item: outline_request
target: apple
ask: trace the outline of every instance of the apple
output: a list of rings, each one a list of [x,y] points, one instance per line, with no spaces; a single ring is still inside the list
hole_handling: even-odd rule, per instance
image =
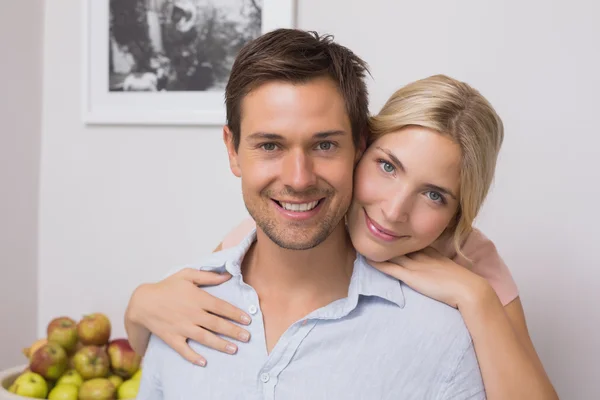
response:
[[[34,372],[25,372],[18,377],[10,388],[11,392],[21,396],[33,398],[39,398],[43,399],[46,398],[48,391],[47,383],[41,375]]]
[[[79,399],[90,400],[112,400],[115,398],[115,394],[116,390],[114,386],[108,379],[104,378],[96,378],[85,381],[79,389]]]
[[[55,380],[59,378],[67,368],[68,360],[68,356],[65,350],[59,344],[52,342],[48,342],[33,354],[29,366],[31,371],[39,374],[45,378],[51,380]]]
[[[110,368],[110,363],[109,358],[105,350],[98,346],[89,345],[91,346],[86,346],[77,351],[73,358],[74,367],[84,380],[95,378],[103,378],[108,375]]]
[[[107,344],[109,340],[111,332],[111,324],[109,318],[105,315],[101,313],[95,313],[84,316],[81,321],[77,324],[77,333],[81,342],[85,345],[94,345],[101,346]]]
[[[78,386],[72,384],[68,384],[62,383],[64,384],[58,384],[49,392],[48,396],[48,400],[78,400],[78,394],[79,390]]]
[[[46,338],[42,338],[44,339],[39,339],[34,342],[31,346],[22,350],[23,353],[30,361],[32,356],[37,350],[43,346],[48,342]]]
[[[121,377],[117,375],[113,374],[110,374],[108,378],[115,387],[117,390],[122,383],[123,383],[124,379]]]
[[[69,353],[74,351],[78,341],[77,326],[76,322],[72,319],[68,317],[59,317],[52,320],[47,327],[47,340],[58,343]]]
[[[140,385],[140,380],[133,379],[129,379],[120,386],[118,390],[118,399],[135,399],[138,393]]]
[[[71,384],[80,387],[83,382],[83,378],[75,369],[71,369],[67,371],[57,380],[56,384],[57,386],[63,384]]]
[[[128,340],[123,338],[119,338],[111,341],[107,350],[110,360],[112,370],[115,374],[127,379],[137,372],[140,366],[141,360],[141,356],[136,353],[132,348]]]
[[[137,380],[141,380],[142,376],[142,369],[140,368],[132,377],[131,379]]]

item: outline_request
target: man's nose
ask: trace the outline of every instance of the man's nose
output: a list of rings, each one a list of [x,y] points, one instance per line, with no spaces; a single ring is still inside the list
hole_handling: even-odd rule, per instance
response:
[[[297,149],[289,152],[285,157],[283,165],[282,176],[282,180],[285,185],[297,191],[302,191],[307,189],[316,185],[317,179],[314,169],[314,164],[312,158],[301,149]]]

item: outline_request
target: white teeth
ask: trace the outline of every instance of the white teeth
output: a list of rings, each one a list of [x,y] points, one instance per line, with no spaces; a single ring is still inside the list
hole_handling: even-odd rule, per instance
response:
[[[317,206],[318,202],[319,201],[312,201],[314,202],[306,203],[300,203],[302,204],[294,203],[288,203],[280,202],[281,206],[285,209],[290,211],[299,212],[304,212],[309,211],[313,209]]]

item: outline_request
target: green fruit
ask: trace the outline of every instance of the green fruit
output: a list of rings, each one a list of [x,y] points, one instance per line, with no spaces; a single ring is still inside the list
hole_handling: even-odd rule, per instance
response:
[[[115,387],[116,388],[118,389],[123,382],[123,378],[119,377],[121,376],[115,375],[113,374],[108,377],[109,381],[111,381]]]
[[[136,379],[129,379],[121,384],[118,390],[118,399],[135,399],[138,393],[140,384],[140,380]]]
[[[79,389],[79,399],[86,400],[110,400],[114,399],[116,390],[113,384],[106,378],[96,378],[85,381]]]
[[[48,396],[48,400],[77,400],[78,398],[79,387],[73,384],[57,384],[50,392]]]
[[[141,368],[130,378],[133,380],[141,380],[142,374],[142,370]]]
[[[82,377],[76,370],[72,369],[64,373],[58,380],[56,384],[58,385],[63,384],[71,384],[80,387],[84,381]]]
[[[77,325],[75,321],[68,317],[60,317],[52,320],[47,327],[47,337],[49,342],[55,342],[59,344],[70,354],[75,348],[78,340],[77,331]]]
[[[25,372],[17,378],[11,387],[13,387],[13,393],[21,396],[35,398],[46,398],[48,392],[48,388],[47,383],[42,376],[36,373],[32,372]]]

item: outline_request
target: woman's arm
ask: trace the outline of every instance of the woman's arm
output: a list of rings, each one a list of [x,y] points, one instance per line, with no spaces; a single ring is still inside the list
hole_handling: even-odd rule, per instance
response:
[[[237,352],[237,345],[216,335],[217,333],[242,342],[247,342],[250,336],[248,332],[230,321],[245,325],[249,324],[251,320],[247,314],[230,304],[211,295],[197,286],[203,286],[220,284],[230,279],[231,275],[208,272],[191,269],[184,269],[157,283],[140,285],[131,296],[125,315],[125,326],[129,342],[136,353],[143,355],[146,351],[151,331],[186,359],[191,362],[204,367],[207,362],[205,358],[193,351],[186,341],[191,339],[206,346],[232,355]]]
[[[472,337],[488,399],[493,400],[507,399],[516,400],[542,400],[559,399],[540,361],[529,336],[520,299],[516,299],[504,308],[493,289],[484,281],[482,288],[473,293],[458,304],[458,308]]]
[[[546,373],[530,339],[525,322],[524,312],[518,297],[504,308],[496,293],[487,280],[463,267],[431,248],[408,256],[398,257],[391,262],[381,263],[370,262],[374,267],[387,274],[395,277],[422,294],[443,302],[459,310],[471,335],[481,371],[488,400],[546,400],[559,399]]]

